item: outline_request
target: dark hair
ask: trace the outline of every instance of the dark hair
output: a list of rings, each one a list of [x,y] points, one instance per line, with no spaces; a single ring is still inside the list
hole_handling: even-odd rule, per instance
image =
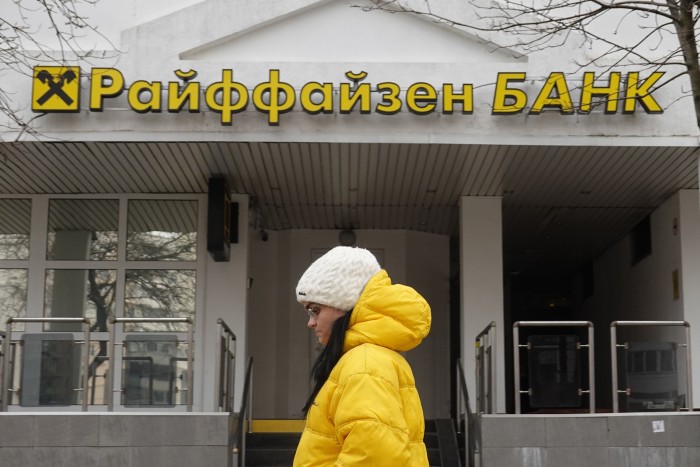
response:
[[[329,340],[314,363],[311,372],[311,377],[315,383],[312,391],[303,407],[302,412],[306,415],[313,404],[318,393],[329,377],[331,372],[341,357],[345,338],[345,334],[349,324],[352,310],[332,322]]]

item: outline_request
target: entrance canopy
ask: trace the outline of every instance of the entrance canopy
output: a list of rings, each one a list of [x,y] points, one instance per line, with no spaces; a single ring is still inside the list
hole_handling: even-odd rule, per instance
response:
[[[252,200],[250,225],[258,231],[297,229],[406,229],[446,235],[458,235],[458,203],[461,196],[502,196],[505,273],[532,272],[544,267],[549,272],[570,272],[598,256],[677,190],[698,188],[697,156],[693,147],[598,147],[323,143],[164,142],[124,143],[84,142],[79,143],[16,143],[0,145],[3,169],[0,173],[0,195],[16,195],[48,193],[206,193],[208,178],[224,174],[234,193],[248,193]]]

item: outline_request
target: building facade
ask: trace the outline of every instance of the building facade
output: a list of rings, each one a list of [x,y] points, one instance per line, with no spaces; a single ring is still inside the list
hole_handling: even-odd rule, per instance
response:
[[[33,76],[10,73],[4,78],[15,108],[32,120],[32,131],[9,128],[0,133],[0,236],[6,249],[0,258],[0,316],[19,318],[11,332],[44,335],[59,332],[81,339],[77,324],[53,323],[42,318],[89,318],[92,329],[91,357],[108,357],[110,318],[190,318],[193,322],[193,374],[187,378],[187,347],[169,348],[167,342],[188,339],[186,322],[114,322],[122,371],[91,370],[89,410],[184,409],[190,396],[193,411],[217,411],[218,318],[236,333],[235,408],[241,404],[246,360],[255,358],[253,416],[261,418],[298,418],[309,389],[309,369],[318,351],[292,290],[310,261],[341,242],[371,249],[396,281],[416,287],[431,303],[434,319],[430,338],[406,356],[413,366],[427,417],[447,418],[455,401],[455,363],[461,357],[470,393],[476,395],[474,339],[490,322],[496,323],[496,412],[514,411],[513,324],[518,321],[590,321],[595,327],[595,389],[598,409],[613,407],[609,327],[613,321],[688,321],[693,341],[700,330],[700,218],[697,157],[698,133],[690,98],[679,100],[685,85],[678,81],[650,92],[655,72],[635,67],[578,67],[589,53],[575,37],[561,46],[528,52],[503,33],[478,33],[406,13],[390,13],[360,2],[303,0],[267,1],[182,1],[147,7],[98,5],[90,11],[108,42],[89,60],[33,64]],[[212,247],[211,179],[225,180],[228,204],[221,212],[231,245]],[[52,405],[10,392],[4,396],[10,412]],[[162,369],[166,376],[125,389],[144,365]],[[633,337],[683,343],[684,334],[665,328]],[[445,2],[445,14],[470,19],[476,14],[458,2]],[[691,367],[700,374],[700,350],[692,349],[689,357],[678,356],[677,368]],[[171,339],[138,337],[158,331]],[[14,382],[26,381],[17,362]],[[68,402],[79,411],[83,395]]]

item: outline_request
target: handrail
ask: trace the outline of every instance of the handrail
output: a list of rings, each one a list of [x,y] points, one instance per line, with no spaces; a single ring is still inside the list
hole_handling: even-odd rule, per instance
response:
[[[589,321],[518,321],[513,324],[513,341],[514,363],[514,378],[515,414],[521,414],[521,394],[529,394],[529,391],[520,391],[520,348],[529,346],[519,344],[519,327],[588,327],[588,340],[587,344],[581,344],[580,347],[588,347],[589,390],[579,390],[580,394],[589,393],[589,409],[590,413],[595,413],[595,378],[594,355],[594,332],[593,323]]]
[[[2,406],[2,402],[5,397],[5,393],[2,390],[4,378],[4,357],[5,353],[4,346],[4,342],[6,335],[4,331],[0,331],[0,409]]]
[[[619,412],[619,404],[618,395],[627,391],[618,391],[618,373],[617,348],[626,346],[617,344],[617,326],[685,326],[686,340],[685,346],[687,355],[686,360],[686,378],[687,390],[686,405],[689,410],[693,410],[691,346],[690,323],[687,321],[613,321],[610,326],[611,338],[611,359],[612,379],[613,413]]]
[[[235,374],[235,370],[236,348],[237,338],[235,334],[222,318],[218,318],[217,321],[217,348],[215,352],[216,361],[215,366],[215,410],[226,412],[231,412],[234,408]]]
[[[464,430],[465,442],[467,447],[465,456],[467,466],[473,466],[476,449],[475,440],[473,435],[474,423],[474,417],[470,407],[469,394],[463,369],[461,359],[458,358],[456,362],[457,372],[457,391],[456,424],[459,433],[460,419],[463,407],[465,408],[466,418],[464,425]]]
[[[119,323],[187,323],[187,370],[186,375],[188,387],[180,389],[187,392],[187,411],[191,413],[193,405],[193,348],[194,344],[193,333],[193,320],[189,317],[144,318],[138,317],[133,318],[127,317],[111,317],[109,321],[111,325],[109,331],[108,361],[110,362],[110,370],[107,375],[106,387],[107,389],[107,399],[108,411],[113,411],[114,407],[114,392],[120,392],[114,388],[114,374],[116,370],[115,360],[116,334],[115,325]]]
[[[11,317],[6,320],[7,326],[5,334],[2,344],[3,348],[2,354],[9,357],[2,359],[3,368],[2,371],[3,376],[10,374],[10,361],[9,354],[12,337],[12,323],[70,323],[83,324],[83,341],[84,347],[83,366],[84,364],[82,387],[74,389],[82,392],[82,411],[87,411],[88,401],[89,371],[89,360],[90,354],[89,350],[91,321],[87,318],[71,317],[27,317],[23,318],[15,317]],[[8,386],[8,378],[3,377],[0,383],[0,389],[3,395],[0,404],[0,411],[7,411],[10,398],[8,393],[12,390]]]
[[[252,393],[253,357],[251,356],[248,361],[241,405],[236,422],[235,430],[229,430],[229,450],[230,456],[229,466],[234,455],[238,456],[239,460],[243,459],[238,465],[245,465],[245,432],[252,432]],[[248,416],[248,429],[244,431],[243,424],[246,418],[246,413]]]
[[[475,364],[476,410],[480,413],[495,413],[497,405],[497,392],[496,369],[497,360],[496,355],[497,348],[496,343],[497,335],[495,331],[497,325],[495,321],[491,321],[475,338]],[[483,357],[488,356],[488,363],[489,377],[487,383],[486,376],[486,364]]]

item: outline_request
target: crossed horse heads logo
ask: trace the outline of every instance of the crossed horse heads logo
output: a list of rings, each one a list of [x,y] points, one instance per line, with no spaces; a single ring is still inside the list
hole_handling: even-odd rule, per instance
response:
[[[80,89],[79,78],[80,74],[79,67],[60,67],[35,67],[32,96],[32,110],[36,112],[75,112],[79,111],[79,93]]]

